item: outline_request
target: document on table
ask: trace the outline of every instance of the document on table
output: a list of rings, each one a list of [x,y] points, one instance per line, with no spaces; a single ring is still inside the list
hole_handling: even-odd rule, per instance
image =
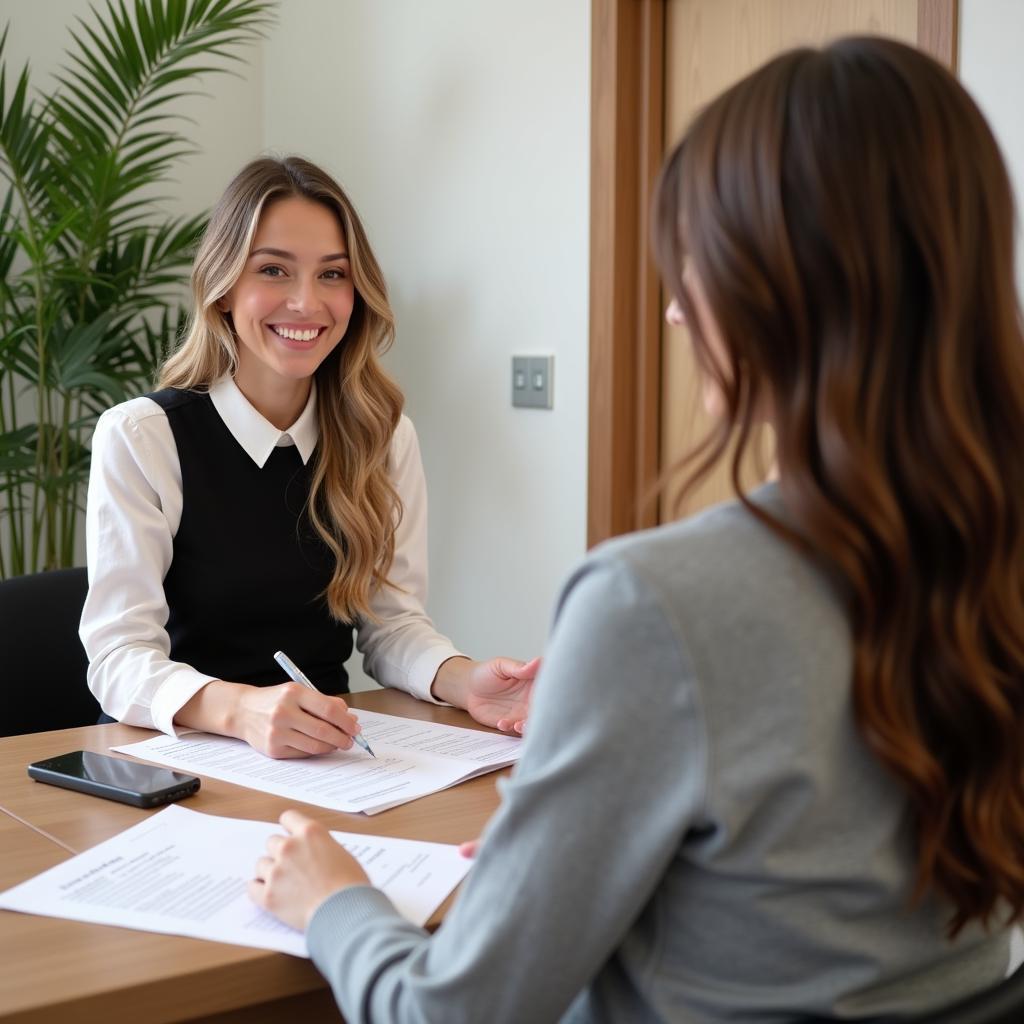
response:
[[[0,894],[0,908],[48,916],[218,941],[308,956],[304,934],[288,927],[250,901],[246,886],[271,834],[283,832],[276,824],[209,815],[171,805],[118,835]],[[421,926],[468,872],[472,862],[460,855],[456,846],[379,836],[331,832],[360,863],[375,886],[381,888],[402,915]]]
[[[164,735],[111,749],[191,773],[205,775],[265,792],[345,812],[373,814],[457,784],[475,776],[507,766],[518,760],[521,744],[520,738],[432,723],[361,710],[357,714],[364,734],[377,756],[372,757],[358,747],[304,759],[271,759],[240,740],[194,732],[177,739]]]

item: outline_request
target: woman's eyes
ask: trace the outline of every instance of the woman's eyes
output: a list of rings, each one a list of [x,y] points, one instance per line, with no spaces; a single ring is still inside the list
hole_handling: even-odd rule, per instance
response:
[[[267,265],[259,268],[258,274],[274,279],[285,277],[286,273],[285,269],[278,265]],[[321,273],[320,277],[325,280],[334,281],[344,280],[348,278],[348,272],[339,268],[328,268]]]

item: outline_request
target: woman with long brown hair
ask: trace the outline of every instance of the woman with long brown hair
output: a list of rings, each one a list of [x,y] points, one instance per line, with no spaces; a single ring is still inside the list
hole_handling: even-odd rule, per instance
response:
[[[1008,927],[1024,915],[1024,339],[1013,281],[1013,204],[1006,170],[984,118],[951,74],[922,53],[889,40],[857,38],[783,54],[709,104],[668,159],[657,191],[654,231],[673,321],[685,316],[718,425],[687,466],[691,484],[736,444],[732,465],[737,500],[679,523],[609,543],[591,555],[565,588],[523,752],[461,897],[436,937],[406,925],[320,826],[290,811],[256,868],[252,898],[306,932],[313,959],[330,980],[347,1019],[446,1021],[781,1021],[888,1017],[942,1006],[997,982],[1008,968]],[[761,424],[773,427],[778,480],[744,494],[739,467]]]
[[[101,417],[94,436],[87,516],[89,588],[80,632],[90,660],[89,681],[106,714],[122,722],[174,732],[178,725],[238,737],[273,757],[301,757],[350,747],[359,726],[338,694],[349,691],[345,663],[357,639],[367,670],[378,682],[465,708],[484,724],[521,732],[536,666],[502,658],[478,663],[461,655],[426,617],[426,493],[415,430],[402,411],[403,395],[379,363],[395,332],[384,279],[352,203],[331,176],[305,159],[253,160],[232,180],[213,212],[192,270],[193,310],[186,336],[162,368],[158,392],[116,406]],[[315,690],[287,681],[273,654],[281,647],[317,685]]]

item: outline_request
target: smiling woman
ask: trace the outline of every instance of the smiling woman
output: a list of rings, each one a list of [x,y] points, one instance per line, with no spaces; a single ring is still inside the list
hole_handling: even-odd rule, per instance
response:
[[[219,310],[230,315],[239,344],[236,383],[268,420],[285,430],[302,410],[309,395],[313,373],[338,344],[347,329],[354,305],[354,292],[345,240],[339,222],[325,207],[299,196],[274,202],[262,216],[246,266],[235,285],[217,304]]]
[[[381,272],[351,202],[335,181],[306,160],[254,160],[229,185],[199,246],[192,273],[193,311],[187,334],[160,374],[161,390],[107,411],[96,428],[87,515],[90,585],[80,632],[90,659],[89,683],[108,716],[171,733],[180,725],[238,737],[274,757],[296,757],[349,748],[359,725],[338,695],[348,690],[345,667],[356,633],[367,671],[383,684],[466,708],[483,724],[521,730],[536,666],[504,658],[477,663],[461,655],[426,616],[426,493],[415,430],[402,412],[402,393],[380,366],[379,355],[393,340],[393,320]],[[283,647],[313,680],[320,693],[282,680],[271,654]]]

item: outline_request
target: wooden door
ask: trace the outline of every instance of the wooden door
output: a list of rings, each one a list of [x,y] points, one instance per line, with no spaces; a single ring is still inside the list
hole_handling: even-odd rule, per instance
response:
[[[650,255],[647,225],[651,186],[667,149],[679,138],[697,107],[778,52],[802,44],[816,45],[842,34],[861,33],[889,35],[918,45],[955,68],[957,0],[593,0],[592,106],[590,444],[588,499],[588,543],[672,518],[672,490],[659,502],[641,503],[663,473],[699,440],[707,426],[698,396],[699,385],[684,330],[666,328],[661,315],[663,300]],[[684,511],[689,512],[732,494],[724,464],[693,496]],[[751,465],[747,482],[756,483],[757,469]]]

